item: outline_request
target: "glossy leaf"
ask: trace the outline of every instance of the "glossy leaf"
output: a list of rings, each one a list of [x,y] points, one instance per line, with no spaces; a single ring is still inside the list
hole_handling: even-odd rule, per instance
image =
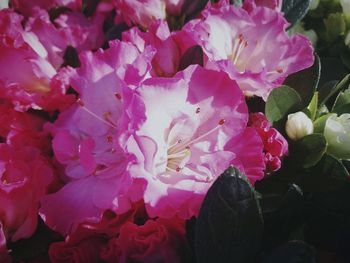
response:
[[[311,0],[283,0],[282,8],[282,12],[284,12],[285,16],[285,17],[292,25],[301,20],[306,14],[309,8]]]
[[[317,263],[316,253],[315,249],[306,243],[302,241],[291,241],[277,248],[268,256],[261,262],[264,263],[300,263]]]
[[[236,262],[245,263],[254,262],[257,253],[260,247],[260,243],[263,229],[263,224],[259,206],[254,190],[243,174],[235,168],[230,167],[216,180],[209,190],[203,202],[196,224],[195,250],[198,263],[210,262]]]
[[[297,91],[300,96],[302,100],[302,108],[307,107],[310,102],[315,92],[319,82],[321,71],[321,66],[319,56],[315,53],[315,60],[313,66],[306,69],[298,72],[291,75],[285,80],[284,84],[292,88]]]
[[[277,122],[284,118],[290,113],[298,111],[302,108],[302,102],[300,97],[298,93],[293,89],[287,86],[282,86],[273,90],[272,90],[266,102],[265,109],[265,113],[268,120],[272,123]]]
[[[311,134],[302,138],[301,140],[297,141],[294,150],[294,155],[302,167],[306,168],[310,167],[316,164],[322,157],[326,151],[327,145],[327,143],[325,137],[321,134]]]

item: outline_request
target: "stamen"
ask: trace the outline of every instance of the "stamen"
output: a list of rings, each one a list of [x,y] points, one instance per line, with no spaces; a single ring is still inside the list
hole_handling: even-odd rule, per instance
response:
[[[123,99],[122,98],[121,94],[119,93],[115,93],[115,97],[119,100]]]
[[[244,38],[243,34],[239,34],[238,38],[235,39],[231,53],[230,59],[233,61],[233,64],[237,64],[238,59],[241,53],[244,49],[244,48],[248,46],[248,44],[246,40]]]
[[[171,144],[173,145],[168,146],[168,149],[172,148],[177,145],[179,145],[182,141],[182,139],[177,140],[175,143]]]
[[[198,114],[199,112],[200,114],[200,108],[198,107],[195,112]]]
[[[94,117],[100,121],[114,129],[118,129],[117,128],[114,124],[110,122],[105,120],[90,110],[86,107],[84,102],[80,99],[78,99],[77,102],[80,107],[92,116]]]
[[[225,120],[224,119],[220,119],[219,123],[218,121],[218,126],[217,126],[200,136],[191,141],[190,141],[187,143],[186,143],[185,147],[187,147],[201,140],[212,133],[219,129],[225,122]]]

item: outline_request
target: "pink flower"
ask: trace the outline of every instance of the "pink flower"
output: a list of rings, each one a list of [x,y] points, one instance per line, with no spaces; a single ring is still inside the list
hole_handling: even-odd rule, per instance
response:
[[[166,6],[163,0],[115,0],[116,5],[123,15],[125,22],[129,25],[135,24],[140,26],[144,28],[148,28],[152,22],[158,19],[166,19]]]
[[[234,138],[226,145],[225,150],[231,150],[235,155],[235,159],[230,163],[242,171],[248,178],[252,184],[259,180],[263,179],[264,175],[264,171],[266,167],[264,155],[263,151],[264,147],[263,143],[257,132],[252,128],[246,128],[241,136],[238,136]]]
[[[269,7],[267,8],[273,9],[277,11],[281,11],[283,1],[281,0],[245,0],[244,3],[243,8],[247,10],[251,11],[258,6],[265,7]]]
[[[288,143],[286,140],[276,129],[272,128],[270,124],[266,118],[264,114],[259,112],[260,113],[251,113],[249,123],[251,127],[255,128],[259,135],[264,145],[265,160],[266,168],[266,173],[268,174],[276,171],[280,169],[281,165],[281,161],[284,156],[288,154]]]
[[[266,99],[270,91],[281,84],[288,75],[313,65],[313,51],[311,43],[306,37],[300,35],[296,35],[289,37],[285,30],[288,25],[287,21],[283,18],[282,14],[268,8],[261,7],[257,7],[248,12],[242,8],[238,8],[223,1],[218,4],[210,4],[202,13],[202,18],[191,21],[185,25],[184,30],[188,32],[198,44],[202,46],[207,57],[208,61],[205,67],[225,71],[229,74],[231,78],[236,80],[239,86],[247,96],[257,95]]]
[[[26,16],[29,16],[33,14],[33,10],[37,7],[47,10],[58,7],[65,7],[69,8],[73,10],[80,10],[82,7],[82,0],[37,0],[33,1],[21,0],[10,0],[12,7],[14,8]]]
[[[95,236],[87,238],[82,238],[81,240],[74,242],[56,242],[51,244],[49,250],[50,262],[55,263],[64,263],[68,262],[81,263],[94,263],[99,261],[99,256],[102,246],[105,242],[104,237]]]
[[[192,66],[170,79],[158,78],[152,78],[145,81],[142,86],[137,89],[133,99],[133,104],[126,110],[132,116],[128,136],[122,136],[125,141],[126,151],[136,156],[136,162],[128,168],[134,178],[143,178],[148,182],[144,195],[147,211],[151,217],[159,216],[169,218],[177,214],[184,219],[197,214],[204,195],[217,176],[218,176],[230,165],[232,160],[238,158],[232,150],[225,150],[225,144],[234,138],[240,138],[245,129],[248,117],[247,108],[242,94],[234,81],[230,80],[225,73],[204,69],[198,66]],[[135,116],[132,112],[142,109],[142,114]],[[249,156],[250,148],[240,154]],[[262,155],[262,148],[256,153]]]
[[[63,59],[67,47],[70,46],[76,48],[78,52],[86,50],[91,50],[99,48],[104,43],[103,23],[106,15],[102,12],[97,12],[93,17],[89,18],[85,17],[81,12],[66,12],[60,15],[54,20],[54,24],[51,22],[47,11],[35,7],[32,11],[32,15],[26,24],[26,31],[33,33],[36,36],[47,52],[47,60],[56,68],[60,67],[63,63]]]
[[[58,192],[45,196],[42,201],[41,214],[47,225],[65,235],[72,233],[81,222],[99,222],[104,211],[110,209],[118,213],[126,212],[130,207],[130,200],[139,200],[143,193],[137,189],[129,189],[133,181],[126,169],[131,157],[121,149],[118,142],[120,132],[125,131],[125,125],[122,117],[124,105],[128,100],[129,89],[125,87],[124,83],[119,77],[136,85],[148,71],[148,65],[133,45],[116,41],[110,43],[110,48],[104,51],[99,49],[96,53],[86,52],[80,55],[81,67],[70,73],[70,84],[79,94],[79,101],[61,113],[55,123],[47,126],[53,136],[52,144],[56,159],[64,166],[65,172],[61,179],[66,183]]]
[[[123,33],[123,41],[132,42],[142,53],[147,47],[155,50],[155,54],[152,60],[152,69],[151,73],[153,76],[170,77],[175,75],[180,69],[181,58],[187,49],[197,44],[183,31],[179,31],[171,33],[170,32],[168,25],[165,21],[159,20],[150,25],[148,32],[142,32],[137,28],[135,27]]]
[[[65,104],[65,101],[70,98],[64,94],[66,90],[64,85],[54,85],[55,78],[57,77],[55,68],[51,65],[47,59],[47,51],[38,39],[36,35],[23,29],[21,23],[23,18],[9,9],[0,10],[0,53],[2,54],[0,58],[0,98],[5,98],[11,100],[18,110],[26,110],[29,108],[44,108],[48,110],[57,109],[61,103]]]
[[[46,120],[32,113],[26,112],[19,112],[14,110],[10,102],[0,100],[0,123],[2,123],[0,130],[0,141],[5,142],[10,145],[20,148],[26,146],[32,146],[40,150],[44,154],[49,154],[51,150],[50,140],[47,133],[42,130],[42,128]]]
[[[0,144],[0,201],[1,205],[0,210],[0,221],[3,225],[5,236],[12,241],[17,241],[18,239],[30,237],[34,232],[36,228],[39,203],[40,198],[44,195],[53,179],[53,172],[49,163],[41,156],[39,151],[32,147],[23,147],[17,148],[4,144]]]
[[[106,262],[117,262],[121,263],[132,262],[147,262],[151,263],[162,262],[184,262],[188,254],[188,246],[185,235],[184,221],[174,218],[170,220],[158,219],[154,220],[150,219],[143,225],[139,226],[131,222],[125,223],[121,228],[119,237],[110,239],[107,246],[104,250],[101,256]]]
[[[1,221],[0,222],[0,261],[4,263],[10,263],[12,261],[10,255],[9,257],[8,251],[6,247],[6,239],[5,235],[3,231],[3,227]]]

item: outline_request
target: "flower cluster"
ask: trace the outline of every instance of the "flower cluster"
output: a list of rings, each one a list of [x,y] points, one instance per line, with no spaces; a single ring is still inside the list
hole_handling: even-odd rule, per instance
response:
[[[185,221],[197,216],[204,196],[216,179],[228,166],[233,165],[245,173],[252,184],[279,169],[284,156],[288,154],[288,143],[260,112],[250,114],[245,97],[260,97],[265,101],[273,89],[279,87],[290,74],[312,66],[314,60],[312,45],[306,37],[300,35],[288,36],[286,29],[289,25],[280,11],[282,1],[245,1],[244,6],[235,6],[224,0],[214,3],[210,2],[198,12],[201,1],[126,0],[102,1],[93,6],[88,1],[70,0],[30,1],[14,0],[9,2],[10,8],[0,9],[0,118],[2,122],[0,131],[0,262],[10,261],[5,245],[34,234],[39,216],[49,228],[59,233],[65,239],[51,244],[49,254],[51,262],[184,262],[190,254],[185,234]]]

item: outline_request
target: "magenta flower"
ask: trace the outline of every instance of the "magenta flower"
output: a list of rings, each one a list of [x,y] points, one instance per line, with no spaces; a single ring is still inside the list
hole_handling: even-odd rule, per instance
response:
[[[97,12],[93,17],[89,18],[85,17],[82,13],[76,12],[66,12],[57,17],[52,24],[50,20],[49,15],[46,10],[35,8],[32,10],[33,14],[26,24],[26,31],[33,33],[38,39],[47,52],[47,59],[55,68],[59,68],[63,63],[63,58],[67,47],[70,46],[76,48],[78,52],[86,50],[93,50],[99,48],[103,44],[104,40],[103,23],[106,15],[102,12]]]
[[[269,174],[276,171],[280,169],[282,160],[284,156],[288,155],[288,143],[286,139],[274,128],[270,124],[263,113],[259,112],[259,113],[250,113],[249,125],[256,130],[260,137],[263,143],[264,147],[264,152],[265,156],[264,159],[266,167],[266,173]]]
[[[166,6],[164,1],[162,0],[115,0],[116,6],[121,12],[125,21],[129,25],[138,25],[144,28],[148,28],[152,22],[158,19],[166,19]]]
[[[39,150],[34,147],[29,146],[25,147],[15,147],[5,144],[0,144],[0,221],[4,229],[5,237],[9,240],[16,241],[22,238],[29,238],[34,232],[37,225],[39,203],[40,199],[47,191],[50,184],[54,180],[53,171],[50,164],[41,154]]]
[[[148,220],[141,226],[131,222],[127,222],[120,228],[120,235],[116,238],[110,239],[104,253],[103,252],[102,257],[107,263],[118,262],[122,263],[133,262],[186,262],[189,252],[188,244],[185,235],[185,225],[184,221],[175,218],[168,220],[161,219],[151,220],[153,219]]]
[[[300,35],[296,35],[289,37],[285,30],[288,25],[287,21],[283,18],[282,14],[269,8],[257,7],[249,11],[230,5],[222,0],[219,4],[210,4],[202,13],[202,18],[191,21],[185,25],[184,30],[191,34],[196,42],[203,47],[204,51],[208,58],[206,67],[226,71],[232,79],[235,79],[246,96],[258,95],[266,99],[270,91],[275,87],[279,86],[289,74],[299,71],[312,65],[313,61],[313,51],[311,43],[306,37]]]
[[[198,66],[191,66],[186,70],[177,74],[174,78],[152,78],[147,80],[137,89],[128,111],[133,117],[130,124],[130,130],[124,137],[126,151],[136,156],[136,163],[128,168],[133,177],[146,180],[147,184],[144,195],[145,204],[150,217],[158,216],[169,218],[177,214],[184,219],[197,214],[202,200],[207,190],[217,177],[236,159],[252,155],[262,155],[262,146],[251,153],[249,146],[237,156],[232,149],[226,151],[225,146],[230,140],[241,137],[246,127],[248,116],[247,109],[243,95],[235,83],[225,73],[204,69]],[[136,116],[132,112],[137,112],[141,109],[145,109]]]
[[[37,0],[33,1],[21,0],[10,0],[12,6],[21,13],[27,16],[28,16],[32,15],[35,11],[33,10],[37,7],[39,7],[46,10],[57,7],[64,7],[62,6],[69,8],[73,10],[80,10],[82,7],[82,0]]]
[[[82,64],[80,68],[70,73],[70,82],[72,86],[79,94],[79,100],[68,109],[60,114],[58,120],[52,125],[48,125],[48,129],[53,133],[53,148],[56,158],[65,168],[65,174],[62,178],[66,184],[57,192],[43,198],[42,203],[41,215],[49,226],[63,234],[71,233],[81,223],[87,221],[94,222],[100,220],[103,213],[107,208],[120,213],[127,211],[130,207],[130,199],[140,199],[141,193],[136,192],[138,196],[136,197],[129,193],[132,180],[126,169],[129,162],[129,156],[119,146],[118,142],[120,132],[126,130],[122,118],[124,103],[126,103],[128,90],[123,83],[121,76],[126,81],[131,80],[131,85],[141,79],[148,71],[147,61],[142,60],[142,56],[133,45],[116,41],[110,43],[110,47],[107,51],[99,50],[95,53],[89,52],[83,53],[80,57]],[[69,214],[69,219],[65,216]]]
[[[138,28],[134,27],[128,31],[123,33],[123,41],[132,42],[142,53],[147,48],[151,48],[156,52],[152,60],[152,68],[151,73],[153,76],[168,77],[174,76],[179,70],[180,62],[181,58],[189,47],[194,46],[196,43],[189,37],[187,33],[183,31],[179,31],[171,33],[170,32],[168,25],[165,21],[158,20],[150,25],[148,32],[141,32]]]

